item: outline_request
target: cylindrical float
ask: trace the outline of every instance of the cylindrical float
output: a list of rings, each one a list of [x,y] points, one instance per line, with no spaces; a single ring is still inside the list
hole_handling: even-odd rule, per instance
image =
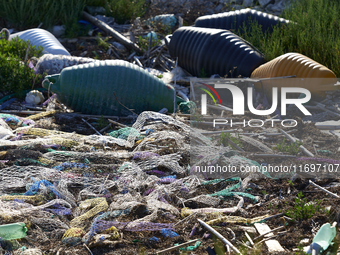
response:
[[[250,25],[251,21],[256,21],[261,27],[263,32],[267,31],[271,32],[274,26],[278,24],[285,24],[289,23],[289,20],[284,19],[277,16],[247,8],[247,9],[226,12],[217,14],[202,16],[196,19],[194,27],[201,27],[221,29],[234,30],[236,31],[240,29],[243,30],[244,24],[247,28]]]
[[[150,74],[142,68],[123,60],[106,60],[64,68],[60,74],[47,76],[43,82],[43,86],[48,89],[57,94],[59,101],[75,111],[87,114],[125,116],[133,114],[128,109],[132,110],[138,114],[144,111],[158,111],[164,108],[168,108],[169,112],[173,112],[174,104],[174,89],[158,78]],[[177,102],[183,102],[183,100],[177,97]]]
[[[55,36],[46,30],[37,28],[35,28],[12,34],[11,34],[9,39],[11,40],[16,37],[18,37],[23,40],[27,41],[27,40],[33,45],[37,47],[40,46],[44,48],[43,53],[45,54],[49,53],[51,54],[70,55],[70,54],[59,41]]]
[[[172,58],[178,58],[178,65],[185,69],[193,75],[201,77],[204,76],[210,76],[214,74],[219,74],[220,76],[233,77],[249,77],[254,69],[264,63],[264,56],[249,43],[231,32],[227,30],[192,27],[181,27],[175,31],[171,38],[169,49]]]
[[[255,84],[255,88],[262,90],[267,94],[271,95],[273,86],[279,88],[286,87],[300,87],[308,89],[314,97],[324,97],[326,91],[337,89],[334,85],[337,81],[336,76],[331,70],[319,63],[299,53],[286,53],[260,66],[251,73],[251,78],[262,78],[285,77],[294,76],[297,78],[305,78],[303,79],[295,79],[291,78],[283,79],[270,79],[262,81],[262,85],[259,83]]]

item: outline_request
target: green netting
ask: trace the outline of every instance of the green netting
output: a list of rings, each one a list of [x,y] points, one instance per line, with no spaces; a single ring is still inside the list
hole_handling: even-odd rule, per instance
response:
[[[143,137],[135,128],[129,127],[125,127],[127,128],[122,128],[118,130],[114,131],[108,134],[111,136],[115,138],[117,138],[127,140],[127,139],[130,135],[135,136],[139,140],[143,138]]]
[[[236,195],[237,195],[248,198],[256,202],[258,201],[256,197],[250,194],[243,192],[231,192],[227,190],[233,187],[229,187],[228,189],[225,189],[215,193],[207,195],[210,196],[215,196],[230,197]]]
[[[238,177],[232,177],[234,178],[224,179],[216,179],[203,182],[202,185],[206,185],[213,184],[226,181],[226,182],[239,181],[240,181],[240,178]]]
[[[184,248],[183,246],[183,248],[179,248],[180,250],[185,251],[193,251],[199,247],[201,243],[201,241],[197,241],[193,246],[188,246]],[[175,244],[175,246],[177,246],[180,244]]]
[[[179,104],[179,109],[182,113],[187,114],[194,114],[196,112],[197,108],[196,104],[194,102],[190,101],[186,102],[183,102]]]

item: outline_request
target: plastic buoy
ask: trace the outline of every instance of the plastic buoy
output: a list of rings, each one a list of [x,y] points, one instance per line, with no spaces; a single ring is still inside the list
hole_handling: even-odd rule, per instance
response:
[[[46,30],[37,28],[35,28],[12,34],[10,35],[9,39],[11,40],[16,37],[18,37],[23,40],[27,41],[27,40],[33,45],[37,47],[40,46],[44,48],[43,52],[44,54],[51,53],[49,54],[71,55],[58,40],[55,36]]]
[[[244,77],[249,77],[255,68],[264,63],[264,56],[249,43],[238,36],[227,30],[193,27],[181,27],[175,31],[171,38],[169,49],[170,53],[173,58],[178,58],[178,65],[185,69],[193,75],[201,77],[204,76],[210,76],[214,74],[219,74],[220,76],[235,77],[243,76]]]
[[[43,82],[43,86],[48,89],[57,94],[58,100],[75,111],[87,114],[127,116],[133,114],[128,109],[132,110],[137,114],[146,111],[158,111],[165,107],[171,112],[173,112],[174,106],[174,89],[170,85],[166,85],[163,81],[137,66],[126,61],[120,60],[106,60],[64,68],[60,74],[47,76]],[[177,97],[177,103],[185,101]]]
[[[202,16],[196,19],[194,27],[198,27],[215,28],[219,29],[236,30],[243,29],[243,26],[249,26],[250,21],[256,21],[261,27],[264,32],[268,30],[270,32],[275,25],[280,24],[285,24],[289,23],[289,20],[284,19],[277,16],[247,8],[247,9],[226,12],[217,14]]]
[[[262,84],[255,84],[255,88],[259,89],[263,89],[265,93],[272,94],[272,87],[300,87],[308,89],[314,97],[325,97],[325,91],[337,89],[334,85],[337,82],[335,74],[329,69],[321,64],[299,53],[286,53],[260,66],[251,73],[251,78],[266,78],[281,77],[294,76],[297,78],[307,78],[305,79],[275,79],[262,81]]]

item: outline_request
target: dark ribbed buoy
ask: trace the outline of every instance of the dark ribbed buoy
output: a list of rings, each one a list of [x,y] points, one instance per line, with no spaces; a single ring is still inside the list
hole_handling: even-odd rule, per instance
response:
[[[181,27],[175,31],[171,38],[169,46],[169,52],[173,58],[178,58],[178,65],[185,69],[193,75],[201,77],[203,76],[210,76],[214,74],[219,74],[220,76],[235,77],[249,77],[254,69],[264,63],[264,56],[250,44],[238,36],[227,30],[192,27]]]
[[[278,24],[286,24],[290,21],[270,14],[259,11],[253,10],[248,8],[243,10],[232,11],[216,14],[203,16],[196,19],[194,27],[200,27],[211,28],[232,30],[236,31],[240,29],[242,30],[244,23],[246,26],[250,24],[250,20],[257,21],[259,25],[261,25],[263,32],[267,31],[272,32],[272,27]]]

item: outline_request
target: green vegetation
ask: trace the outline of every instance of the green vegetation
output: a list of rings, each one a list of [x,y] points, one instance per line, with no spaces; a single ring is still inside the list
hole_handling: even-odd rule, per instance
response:
[[[105,8],[110,16],[114,17],[117,23],[123,23],[132,19],[143,16],[145,13],[147,9],[146,1],[144,0],[106,0]]]
[[[290,155],[297,155],[299,151],[299,146],[303,144],[300,142],[292,142],[286,145],[285,138],[280,143],[276,145],[276,149],[279,151],[287,153]]]
[[[306,198],[303,198],[303,194],[301,191],[295,199],[294,207],[290,209],[286,212],[286,215],[291,218],[297,220],[301,220],[310,218],[316,213],[321,211],[322,209],[320,205],[321,201],[315,200],[314,202],[310,202],[308,203]]]
[[[4,40],[0,40],[0,92],[17,92],[21,91],[25,89],[30,89],[41,82],[42,75],[36,75],[33,68],[32,70],[28,65],[28,60],[32,57],[40,57],[42,54],[42,48],[37,49],[33,46],[30,46],[29,43],[19,39],[14,39],[10,41]]]
[[[150,39],[146,37],[139,36],[137,42],[138,45],[142,50],[147,51],[149,46],[149,43]],[[150,47],[150,49],[156,46],[160,45],[160,41],[162,40],[158,39],[154,39],[153,37]]]
[[[103,115],[101,115],[101,117],[97,120],[97,124],[100,129],[105,128],[109,123],[109,121],[103,117]]]
[[[110,47],[110,43],[107,42],[109,38],[107,37],[103,38],[101,34],[102,33],[98,33],[96,39],[98,46],[104,48],[102,49],[108,50]]]
[[[101,6],[105,8],[108,15],[114,17],[117,23],[123,23],[137,17],[145,14],[147,6],[145,0],[47,0],[43,1],[39,0],[0,0],[0,17],[7,22],[19,30],[23,30],[38,27],[41,23],[41,28],[48,29],[55,25],[65,25],[66,31],[65,30],[66,37],[73,37],[78,36],[78,33],[81,32],[81,25],[76,22],[81,18],[81,14],[86,5]]]
[[[236,137],[233,136],[229,133],[225,133],[221,132],[219,139],[219,144],[226,146],[231,145],[229,146],[233,147],[233,144],[230,143],[230,141],[235,144],[239,147],[242,148],[241,136],[238,134],[236,134]]]
[[[50,28],[54,25],[59,25],[63,24],[66,28],[66,33],[70,29],[76,29],[74,27],[82,11],[85,7],[85,0],[47,0],[43,1],[39,0],[0,0],[0,16],[7,21],[13,26],[21,30],[27,29],[39,26],[42,22],[42,28]]]
[[[268,61],[283,54],[290,52],[298,52],[326,66],[334,72],[338,78],[340,74],[340,34],[338,33],[340,26],[340,18],[338,14],[340,11],[340,2],[328,0],[295,0],[287,10],[283,12],[282,17],[293,22],[287,25],[275,27],[271,34],[264,34],[258,24],[254,21],[248,28],[244,27],[237,32],[241,37],[248,41],[261,51],[265,56]]]

